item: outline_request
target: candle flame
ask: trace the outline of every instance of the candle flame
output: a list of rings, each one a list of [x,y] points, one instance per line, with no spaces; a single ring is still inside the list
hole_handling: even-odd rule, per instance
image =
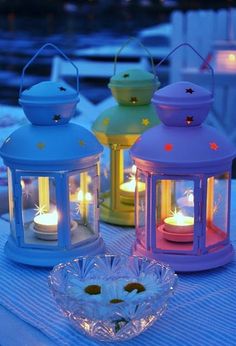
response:
[[[177,211],[175,207],[174,213],[173,211],[170,212],[173,218],[175,224],[178,225],[185,225],[185,217],[182,212],[183,211]]]

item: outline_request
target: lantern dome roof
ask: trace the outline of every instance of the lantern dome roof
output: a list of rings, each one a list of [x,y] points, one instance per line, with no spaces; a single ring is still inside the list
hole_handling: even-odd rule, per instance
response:
[[[110,82],[108,86],[111,90],[114,97],[120,105],[132,106],[143,105],[150,103],[153,94],[155,90],[157,90],[160,85],[160,83],[157,76],[151,73],[144,70],[138,69],[130,69],[125,71],[118,73],[111,77]]]
[[[20,96],[20,103],[24,103],[28,102],[32,103],[34,102],[39,103],[63,103],[67,101],[78,100],[78,95],[75,89],[74,89],[66,83],[64,82],[43,81],[23,91]]]
[[[161,103],[180,104],[180,105],[187,104],[193,104],[212,101],[212,96],[211,92],[204,88],[200,86],[190,82],[186,81],[180,81],[182,82],[177,82],[166,86],[166,87],[159,89],[154,95],[152,100],[155,104],[156,102]]]
[[[45,81],[34,85],[30,88],[23,91],[20,95],[19,102],[23,109],[26,116],[31,123],[35,125],[53,125],[58,126],[67,123],[71,119],[75,112],[77,102],[79,101],[79,97],[78,92],[66,83],[62,82]]]
[[[212,127],[204,125],[189,127],[172,127],[162,124],[146,131],[136,142],[131,149],[131,155],[133,159],[138,159],[142,161],[144,166],[148,162],[163,168],[167,167],[177,168],[181,168],[186,171],[196,170],[199,171],[201,167],[213,167],[223,161],[232,160],[236,155],[235,147],[229,142],[226,139],[222,134],[218,132]]]
[[[96,135],[103,144],[119,144],[131,146],[140,135],[142,133],[151,127],[156,126],[160,122],[155,112],[155,110],[152,104],[142,105],[143,106],[130,107],[119,105],[114,106],[107,109],[100,114],[95,121],[92,128]]]
[[[60,170],[61,165],[79,161],[100,154],[103,150],[102,146],[91,132],[76,124],[70,123],[59,126],[37,126],[30,124],[21,127],[11,134],[5,141],[0,149],[0,154],[3,158],[5,163],[9,163],[29,165],[36,165],[39,167],[42,165],[54,166],[56,170]]]
[[[131,155],[135,161],[141,159],[143,165],[150,163],[153,168],[157,167],[159,171],[172,168],[174,174],[179,168],[187,172],[191,172],[198,169],[198,173],[203,167],[203,171],[221,163],[231,160],[236,155],[236,151],[234,147],[222,134],[218,132],[212,127],[201,124],[206,117],[212,101],[212,94],[208,91],[192,83],[186,82],[179,82],[168,86],[156,92],[152,100],[156,108],[157,113],[163,124],[152,128],[146,131],[136,142],[131,149]]]
[[[108,85],[109,88],[116,87],[121,88],[134,87],[136,88],[141,87],[149,87],[154,85],[159,84],[158,78],[155,78],[154,74],[151,73],[147,71],[140,69],[129,69],[118,73],[111,77],[110,82]]]
[[[203,122],[207,116],[211,105],[213,101],[213,96],[211,92],[206,89],[191,82],[181,81],[182,82],[177,82],[160,89],[153,94],[152,101],[155,106],[157,110],[158,115],[161,121],[165,124],[169,126],[197,126]]]

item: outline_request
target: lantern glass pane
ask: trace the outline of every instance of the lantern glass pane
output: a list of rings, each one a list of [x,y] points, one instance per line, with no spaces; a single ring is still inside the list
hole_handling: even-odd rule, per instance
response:
[[[81,172],[81,171],[69,176],[69,187],[70,213],[71,235],[71,244],[74,245],[86,240],[98,233],[98,202],[97,198],[98,194],[98,184],[97,167],[95,166],[88,170]]]
[[[8,177],[8,189],[9,207],[9,211],[10,223],[10,227],[11,233],[14,238],[16,237],[15,220],[14,202],[13,197],[13,189],[12,176],[11,171],[8,167],[7,171]]]
[[[158,249],[182,252],[190,251],[193,249],[194,231],[194,181],[181,179],[183,180],[158,180],[156,184],[156,246]]]
[[[136,222],[136,236],[137,240],[142,246],[146,247],[145,226],[146,228],[145,207],[145,198],[146,182],[146,178],[144,174],[140,171],[138,171],[137,174],[137,179],[138,183],[142,183],[144,187],[144,190],[139,190],[137,191],[137,195]]]
[[[120,183],[121,181],[120,187],[120,191],[121,201],[126,204],[134,204],[134,200],[136,183],[136,167],[131,159],[128,149],[124,149],[123,152],[123,161],[121,164]],[[138,187],[143,186],[140,182]]]
[[[58,230],[58,221],[60,216],[57,210],[56,199],[56,185],[54,177],[40,176],[21,176],[22,204],[22,216],[24,235],[24,243],[41,247],[42,246],[57,246]]]
[[[207,180],[207,208],[206,217],[207,221],[206,240],[206,247],[212,246],[226,239],[228,231],[228,212],[229,204],[228,206],[229,192],[229,173],[224,173],[213,177],[209,177]]]
[[[133,162],[131,158],[129,153],[129,149],[125,149],[124,151],[123,149],[124,164],[123,181],[124,182],[128,182],[130,181],[132,176],[131,175],[136,173],[136,167]]]

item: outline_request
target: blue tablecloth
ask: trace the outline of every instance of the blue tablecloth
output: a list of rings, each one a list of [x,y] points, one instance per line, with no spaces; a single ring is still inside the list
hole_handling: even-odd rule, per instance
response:
[[[236,346],[236,268],[235,261],[225,266],[217,269],[197,273],[179,274],[179,283],[175,296],[171,299],[169,307],[163,317],[144,333],[130,341],[119,343],[119,345],[126,346],[131,345],[136,346],[170,346],[174,345],[189,346],[213,346]],[[0,236],[0,304],[17,316],[39,330],[54,342],[58,346],[92,346],[105,344],[87,338],[73,329],[65,318],[60,313],[49,291],[47,279],[50,270],[30,267],[13,263],[8,260],[3,253],[3,249],[9,229],[1,229]],[[129,254],[135,234],[133,228],[121,228],[101,223],[101,232],[110,253],[120,253]],[[231,225],[231,238],[232,242],[236,248],[236,181],[233,182]],[[118,343],[108,343],[113,346]],[[37,345],[37,339],[33,345]],[[20,330],[15,332],[20,334]]]

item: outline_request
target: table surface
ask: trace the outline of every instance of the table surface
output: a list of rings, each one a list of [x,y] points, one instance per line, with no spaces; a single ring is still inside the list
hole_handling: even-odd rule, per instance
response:
[[[134,339],[118,344],[126,346],[130,345],[137,346],[144,345],[155,346],[160,345],[167,346],[178,345],[182,346],[219,345],[236,346],[236,268],[235,261],[225,266],[212,270],[195,273],[179,274],[179,281],[176,293],[171,300],[167,311],[162,318],[144,333]],[[94,346],[105,344],[87,338],[74,330],[69,323],[60,313],[48,289],[47,278],[50,270],[43,268],[35,268],[13,263],[6,258],[3,252],[3,248],[9,231],[8,215],[0,215],[0,222],[1,229],[0,236],[0,265],[1,269],[0,284],[0,345],[7,346],[24,346],[28,345],[41,346],[61,345],[76,346]],[[133,228],[121,228],[106,224],[101,224],[101,232],[110,253],[130,253],[130,248],[135,236]],[[231,239],[234,246],[236,246],[236,181],[232,181]]]

